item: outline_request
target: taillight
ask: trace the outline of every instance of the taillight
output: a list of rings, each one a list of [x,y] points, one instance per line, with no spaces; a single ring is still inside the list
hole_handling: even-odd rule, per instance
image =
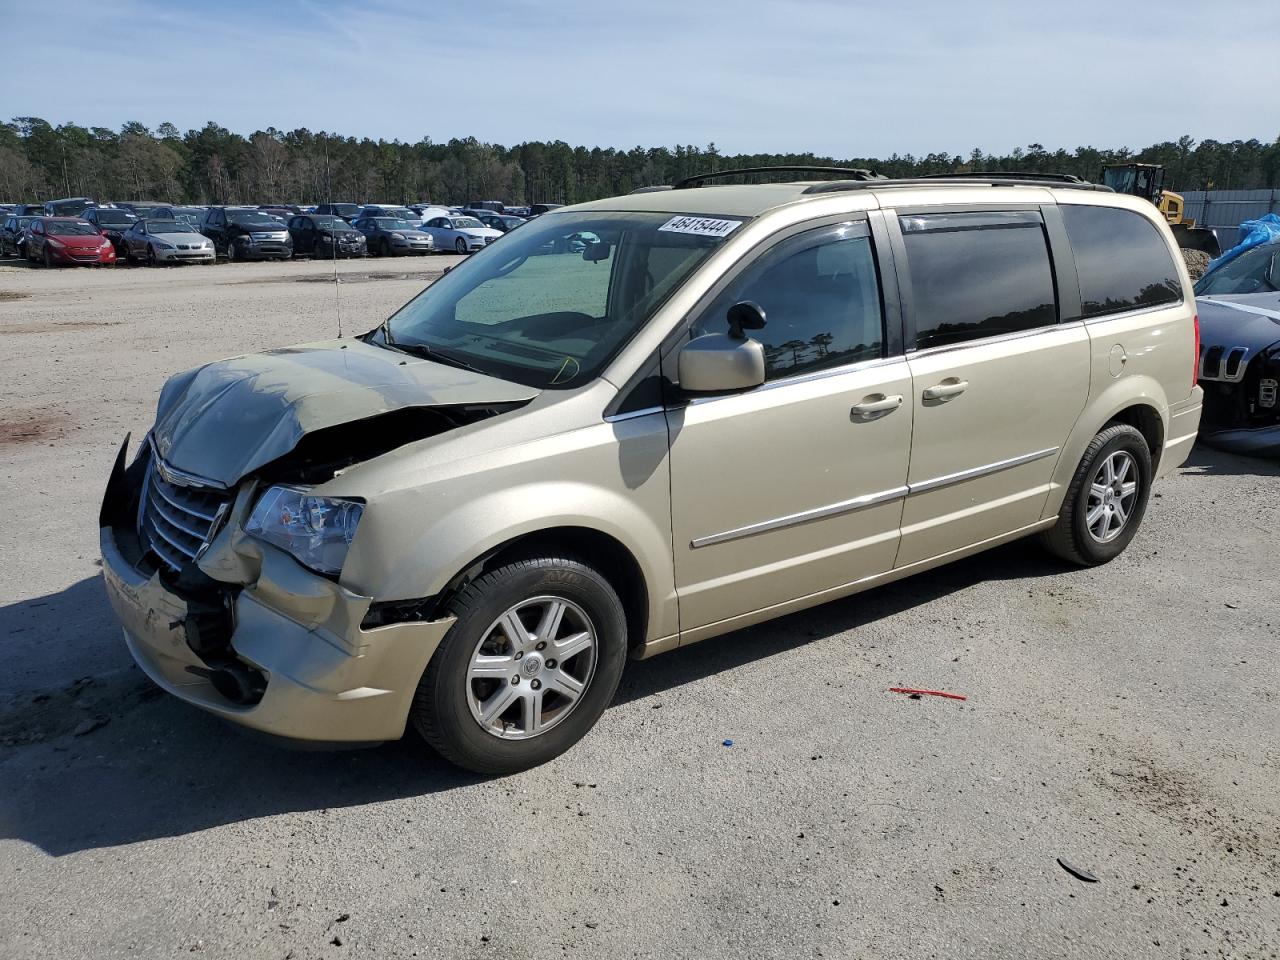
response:
[[[1198,313],[1193,317],[1194,341],[1193,364],[1192,387],[1194,388],[1198,382],[1198,376],[1200,361],[1201,335]]]

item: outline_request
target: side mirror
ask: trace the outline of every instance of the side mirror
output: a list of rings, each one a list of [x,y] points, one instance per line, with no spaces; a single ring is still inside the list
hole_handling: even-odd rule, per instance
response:
[[[745,330],[763,329],[766,324],[766,317],[763,308],[757,303],[750,301],[741,301],[731,306],[727,312],[727,319],[729,327],[729,337],[740,340],[746,339]]]
[[[761,385],[765,379],[765,356],[762,344],[743,336],[735,337],[731,334],[706,334],[692,340],[682,348],[678,358],[678,374],[681,388],[689,392],[728,392],[748,389]]]

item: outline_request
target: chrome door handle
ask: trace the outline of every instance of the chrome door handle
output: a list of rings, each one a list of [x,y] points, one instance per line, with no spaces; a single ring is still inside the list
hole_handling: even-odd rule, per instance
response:
[[[961,394],[968,388],[968,381],[955,378],[948,378],[940,383],[925,389],[923,393],[923,400],[947,401]]]
[[[860,402],[852,406],[850,414],[852,420],[859,421],[871,420],[889,413],[898,408],[903,402],[904,398],[900,395],[887,396],[882,394],[873,394],[865,398]]]

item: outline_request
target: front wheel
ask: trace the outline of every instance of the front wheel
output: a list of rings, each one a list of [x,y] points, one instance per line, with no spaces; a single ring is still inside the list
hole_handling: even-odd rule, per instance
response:
[[[458,254],[463,255],[467,254],[468,249],[466,240],[460,237],[455,241],[455,249]]]
[[[227,245],[227,258],[228,262],[235,262],[237,258],[234,240],[228,240]]]
[[[411,710],[412,724],[434,749],[456,765],[484,774],[509,774],[544,763],[569,749],[591,729],[614,695],[626,657],[626,622],[621,602],[609,582],[593,568],[572,558],[549,556],[511,562],[482,575],[463,589],[448,607],[457,620],[431,660],[419,684]]]
[[[1151,452],[1141,432],[1129,424],[1113,423],[1097,434],[1086,449],[1068,490],[1056,525],[1041,535],[1041,541],[1052,553],[1068,561],[1086,566],[1099,565],[1117,557],[1134,537],[1145,513],[1153,476]]]
[[[43,266],[47,268],[52,268],[54,265],[53,260],[48,247],[47,246],[43,248],[42,257]]]
[[[153,268],[158,266],[158,260],[155,253],[154,247],[149,245],[148,248],[146,261],[148,266]]]

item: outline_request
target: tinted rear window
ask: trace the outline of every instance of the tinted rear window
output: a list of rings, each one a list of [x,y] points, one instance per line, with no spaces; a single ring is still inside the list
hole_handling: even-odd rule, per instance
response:
[[[917,348],[923,349],[1027,330],[1056,323],[1057,313],[1053,276],[1044,229],[1039,214],[1023,212],[969,213],[904,216],[900,220],[907,252],[913,293]]]
[[[1143,216],[1125,209],[1082,205],[1062,205],[1061,210],[1074,257],[1080,286],[1082,314],[1085,318],[1181,301],[1182,293],[1175,264],[1163,238],[1155,226]]]

